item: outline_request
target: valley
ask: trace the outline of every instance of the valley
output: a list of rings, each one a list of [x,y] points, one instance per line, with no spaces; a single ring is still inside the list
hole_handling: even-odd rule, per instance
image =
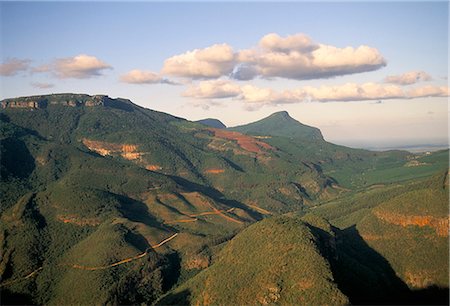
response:
[[[202,305],[211,304],[257,305],[278,304],[286,305],[409,304],[448,304],[449,272],[448,149],[424,154],[398,150],[376,151],[349,148],[325,141],[320,130],[296,121],[286,112],[277,112],[261,121],[227,129],[217,118],[194,122],[141,107],[126,99],[80,94],[53,94],[0,100],[0,171],[2,180],[0,214],[0,281],[2,304],[90,304],[94,295],[98,304]]]

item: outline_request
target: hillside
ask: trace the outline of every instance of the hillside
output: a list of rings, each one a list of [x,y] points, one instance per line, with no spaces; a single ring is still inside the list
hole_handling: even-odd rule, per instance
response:
[[[248,124],[229,128],[232,130],[251,135],[262,136],[280,136],[292,138],[300,140],[323,140],[323,137],[319,129],[309,126],[303,124],[290,117],[286,110],[281,112],[278,112],[258,121]]]
[[[323,256],[327,249],[332,249],[333,236],[330,237],[330,242],[321,241],[320,231],[325,231],[305,222],[298,218],[284,217],[274,217],[259,222],[242,231],[225,246],[211,266],[171,292],[156,304],[169,305],[187,304],[240,305],[272,304],[291,305],[297,304],[308,305],[319,305],[323,304],[344,305],[348,303],[348,299],[341,292],[334,281],[327,259]]]
[[[442,204],[449,198],[442,172],[448,170],[448,150],[426,155],[399,151],[375,152],[347,148],[324,141],[317,129],[304,126],[283,113],[275,113],[269,120],[279,135],[270,135],[267,129],[253,134],[211,127],[137,106],[127,99],[79,94],[55,94],[0,100],[0,193],[0,282],[3,303],[42,304],[88,304],[93,295],[99,303],[131,304],[184,301],[201,302],[205,298],[198,289],[207,285],[210,301],[246,303],[256,299],[266,303],[276,299],[285,304],[301,301],[316,304],[356,302],[392,302],[411,301],[411,290],[427,290],[432,286],[447,289],[443,266],[448,260],[443,251],[448,244],[444,238],[441,222],[449,213]],[[245,272],[244,282],[252,284],[239,295],[223,289],[239,285],[240,271]],[[393,235],[403,231],[396,247],[387,240],[369,238]],[[370,291],[359,287],[358,276],[371,284]],[[287,248],[297,256],[286,256],[276,250]],[[314,282],[305,284],[299,275],[310,275]],[[272,283],[261,283],[255,274],[261,274]],[[228,262],[239,263],[240,270],[229,269]],[[301,290],[292,289],[295,282],[307,286]],[[324,218],[302,216],[311,212]],[[273,263],[281,273],[271,273]]]
[[[357,303],[369,303],[375,300],[385,301],[387,297],[373,295],[365,284],[361,283],[361,279],[373,279],[383,270],[385,275],[392,275],[392,279],[403,292],[403,299],[413,304],[448,304],[449,266],[448,248],[449,220],[448,173],[440,173],[430,178],[410,181],[404,183],[377,187],[327,203],[314,209],[314,213],[328,219],[333,224],[341,228],[343,237],[342,250],[346,255],[337,273],[343,277],[340,281],[347,285],[341,288]],[[378,260],[370,260],[365,254],[377,254]],[[405,291],[406,286],[410,292]]]

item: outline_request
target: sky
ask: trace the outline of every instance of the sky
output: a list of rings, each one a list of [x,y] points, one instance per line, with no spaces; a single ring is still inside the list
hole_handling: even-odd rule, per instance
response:
[[[192,120],[216,117],[228,126],[236,126],[258,120],[278,111],[286,110],[300,122],[320,128],[326,140],[355,147],[393,147],[405,145],[448,144],[448,24],[449,4],[445,2],[191,2],[4,2],[0,3],[1,46],[0,53],[0,98],[68,92],[99,94],[127,98],[141,106]]]

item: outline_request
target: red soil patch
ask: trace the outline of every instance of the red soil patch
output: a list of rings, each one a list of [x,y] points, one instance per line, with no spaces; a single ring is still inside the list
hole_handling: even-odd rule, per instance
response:
[[[119,154],[125,159],[132,160],[139,159],[143,153],[141,152],[137,152],[139,146],[130,144],[121,144],[90,140],[85,138],[81,142],[92,151],[94,151],[103,156],[110,155],[114,153]]]
[[[271,215],[272,213],[269,211],[262,208],[257,205],[259,204],[255,202],[252,202],[248,203],[244,203],[248,206],[263,214],[267,215]]]
[[[152,171],[157,171],[162,169],[163,168],[158,165],[154,165],[150,164],[146,166],[146,169]]]
[[[204,171],[204,173],[213,174],[219,174],[225,172],[225,170],[223,169],[208,169]]]
[[[60,221],[64,223],[68,223],[80,226],[96,226],[100,224],[101,223],[99,219],[93,218],[79,218],[78,216],[72,215],[57,215],[57,219]]]
[[[258,140],[253,137],[236,132],[223,130],[221,129],[216,129],[212,128],[208,130],[213,131],[216,137],[224,139],[237,141],[237,144],[244,150],[254,153],[264,153],[263,149],[266,150],[273,150],[274,148],[268,144]]]

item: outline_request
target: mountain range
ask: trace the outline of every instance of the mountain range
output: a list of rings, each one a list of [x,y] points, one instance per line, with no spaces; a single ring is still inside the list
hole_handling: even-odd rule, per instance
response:
[[[126,99],[114,99],[104,95],[55,94],[6,99],[0,102],[0,171],[2,180],[0,214],[0,284],[3,304],[93,304],[92,296],[98,304],[382,304],[448,303],[448,149],[426,154],[397,151],[375,152],[336,145],[325,141],[320,130],[303,124],[290,117],[287,112],[279,112],[259,121],[230,129],[214,118],[194,122],[141,107]]]

